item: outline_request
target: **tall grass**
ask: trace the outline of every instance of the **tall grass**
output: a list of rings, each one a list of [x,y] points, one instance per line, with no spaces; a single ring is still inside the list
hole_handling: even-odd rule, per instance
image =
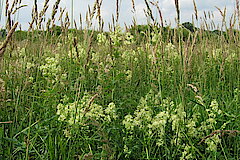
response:
[[[116,14],[113,18],[113,31],[103,32],[103,23],[100,10],[102,1],[96,1],[93,7],[89,7],[86,18],[88,29],[77,30],[69,27],[73,22],[66,11],[59,8],[60,0],[56,1],[50,18],[44,23],[44,18],[48,5],[48,0],[46,0],[43,10],[38,13],[36,2],[32,14],[32,19],[28,32],[17,31],[13,34],[17,24],[11,25],[10,32],[2,46],[4,50],[0,64],[0,159],[240,159],[239,132],[240,114],[239,110],[240,80],[239,31],[234,29],[238,27],[237,16],[229,29],[226,24],[225,14],[221,10],[223,19],[222,30],[213,32],[207,29],[216,24],[207,24],[205,17],[201,28],[188,29],[180,24],[180,15],[179,2],[175,1],[176,5],[178,28],[163,27],[163,16],[157,2],[145,1],[147,9],[146,16],[152,20],[148,25],[142,26],[135,24],[126,27],[126,32],[121,27],[114,25],[118,22],[120,13],[118,0],[116,6]],[[99,21],[99,31],[90,30],[94,17]],[[152,7],[157,7],[160,22],[152,15]],[[196,21],[200,19],[195,1],[193,1]],[[56,27],[55,23],[59,19],[61,27]],[[132,7],[135,11],[135,4],[132,0]],[[7,10],[15,7],[13,3]],[[60,9],[60,18],[56,14]],[[13,16],[8,14],[8,20]],[[80,16],[80,22],[84,21]]]

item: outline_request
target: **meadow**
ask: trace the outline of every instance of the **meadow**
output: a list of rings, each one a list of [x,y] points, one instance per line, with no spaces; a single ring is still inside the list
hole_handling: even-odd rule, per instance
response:
[[[15,30],[18,25],[17,21],[13,22],[13,17],[21,7],[21,1],[15,1],[6,5],[7,20],[6,29],[8,34],[0,39],[0,159],[38,159],[42,160],[103,159],[215,159],[236,160],[240,158],[240,54],[239,9],[239,4],[236,0],[237,7],[230,22],[226,21],[224,11],[219,10],[223,17],[223,21],[218,30],[212,30],[214,24],[207,23],[213,16],[207,13],[203,19],[201,27],[196,27],[191,23],[179,23],[180,9],[176,0],[177,27],[164,26],[160,9],[156,3],[145,1],[148,11],[146,15],[150,20],[149,25],[139,25],[135,23],[124,28],[118,25],[118,8],[112,22],[109,26],[110,31],[103,31],[103,22],[100,15],[101,3],[97,0],[88,13],[86,28],[76,26],[70,29],[72,23],[67,13],[58,7],[61,0],[57,0],[52,10],[52,14],[48,21],[43,19],[48,8],[48,0],[46,0],[43,10],[38,11],[36,2],[32,12],[33,17],[28,31]],[[151,7],[157,7],[161,21],[156,20],[151,12]],[[94,18],[98,20],[99,26],[93,29],[92,22]],[[197,7],[194,2],[196,20],[200,19],[197,14]],[[61,26],[54,24],[59,19]],[[56,17],[59,11],[61,17]]]

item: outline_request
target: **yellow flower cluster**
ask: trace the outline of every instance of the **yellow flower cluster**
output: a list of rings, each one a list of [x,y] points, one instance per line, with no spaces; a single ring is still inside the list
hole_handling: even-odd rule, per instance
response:
[[[80,125],[85,125],[90,121],[96,121],[101,123],[104,122],[110,122],[117,119],[118,115],[117,117],[116,107],[114,103],[109,103],[109,105],[105,108],[102,106],[91,102],[91,96],[89,96],[86,92],[85,94],[80,101],[77,101],[70,103],[63,104],[61,103],[57,105],[57,115],[59,115],[58,121],[67,122],[70,126],[75,124]]]
[[[165,53],[167,53],[169,59],[179,59],[180,58],[180,54],[178,52],[176,48],[172,43],[168,43],[165,48]]]
[[[57,53],[55,56],[56,57],[46,57],[45,62],[43,65],[39,66],[40,71],[42,71],[42,73],[43,77],[44,77],[49,81],[52,83],[58,82],[62,83],[62,81],[66,80],[67,76],[67,74],[66,73],[62,73],[62,67],[60,65],[60,57]],[[27,68],[28,67],[32,68],[30,67],[34,66],[32,64],[28,64]]]
[[[122,123],[129,134],[129,137],[126,139],[131,138],[132,134],[135,130],[138,130],[144,134],[148,137],[152,137],[153,135],[157,136],[156,143],[159,147],[160,146],[164,144],[165,128],[170,117],[170,115],[168,111],[170,109],[168,109],[162,108],[166,111],[162,111],[156,112],[154,109],[151,105],[148,105],[149,100],[150,101],[154,103],[158,103],[156,99],[158,95],[154,97],[151,96],[155,96],[150,93],[144,98],[141,98],[138,106],[133,115],[130,114],[126,115]],[[167,108],[172,104],[165,104],[161,105],[159,103],[159,107],[163,107],[167,106]],[[165,102],[169,102],[169,101],[163,101]],[[170,101],[170,103],[172,103],[172,101]]]

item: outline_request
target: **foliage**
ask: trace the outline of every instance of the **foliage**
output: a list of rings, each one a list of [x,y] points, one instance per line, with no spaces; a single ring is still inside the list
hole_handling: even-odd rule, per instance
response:
[[[225,32],[228,36],[214,34],[210,31],[204,31],[198,30],[194,32],[185,28],[172,28],[168,27],[160,28],[147,25],[133,27],[129,30],[125,31],[117,25],[113,32],[101,32],[90,30],[68,30],[64,33],[58,26],[51,31],[36,31],[30,32],[18,31],[13,38],[11,45],[7,49],[3,59],[0,63],[0,121],[13,121],[13,124],[0,124],[0,159],[152,159],[239,159],[239,134],[229,135],[216,134],[207,137],[217,130],[239,130],[239,107],[240,103],[239,98],[239,50],[237,46],[239,36],[237,32],[230,36],[230,31]]]

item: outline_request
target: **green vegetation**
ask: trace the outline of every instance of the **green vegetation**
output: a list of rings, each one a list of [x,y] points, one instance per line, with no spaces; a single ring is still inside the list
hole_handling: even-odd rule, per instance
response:
[[[118,25],[112,32],[102,32],[90,30],[70,30],[56,26],[47,31],[34,30],[30,32],[16,31],[9,44],[0,63],[0,159],[48,159],[52,160],[61,159],[172,159],[240,159],[240,75],[239,32],[232,29],[225,31],[212,31],[196,28],[191,23],[185,23],[176,28],[164,27],[160,28],[152,25],[137,25],[124,32]]]

